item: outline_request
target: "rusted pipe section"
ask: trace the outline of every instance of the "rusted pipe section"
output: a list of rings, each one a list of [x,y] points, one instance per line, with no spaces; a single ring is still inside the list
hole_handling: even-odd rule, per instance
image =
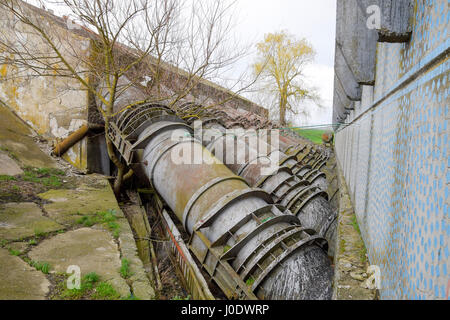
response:
[[[54,148],[52,152],[52,154],[56,156],[60,156],[63,154],[74,145],[82,139],[84,138],[87,133],[88,133],[89,129],[87,124],[85,124],[75,131],[62,141],[57,144]]]
[[[301,175],[305,167],[298,163],[295,156],[288,156],[271,145],[266,143],[264,139],[256,139],[259,147],[247,143],[250,132],[242,130],[241,134],[236,130],[231,133],[227,133],[225,127],[218,121],[213,118],[203,122],[202,141],[210,151],[230,168],[236,174],[244,178],[251,186],[261,188],[271,195],[275,203],[281,205],[297,216],[303,225],[314,230],[325,237],[330,244],[329,249],[330,256],[334,256],[334,247],[336,223],[336,213],[332,210],[328,201],[328,194],[318,186],[312,184]],[[242,160],[236,157],[237,150],[247,150]],[[264,172],[269,168],[274,168],[272,172]],[[275,159],[282,160],[274,164]]]
[[[302,226],[298,218],[280,206],[273,203],[272,196],[263,190],[251,188],[243,178],[236,175],[218,160],[192,136],[192,129],[162,105],[140,105],[120,114],[115,120],[108,134],[119,151],[130,166],[141,166],[153,187],[169,206],[190,235],[189,247],[203,267],[229,298],[302,299],[329,299],[331,294],[331,284],[332,270],[326,254],[327,243],[325,239],[313,231]],[[183,158],[190,154],[201,155],[200,159],[192,158]]]

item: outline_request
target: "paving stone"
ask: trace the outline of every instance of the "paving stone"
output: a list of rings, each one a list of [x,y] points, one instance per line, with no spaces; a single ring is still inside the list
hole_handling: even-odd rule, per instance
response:
[[[8,251],[4,249],[0,249],[0,300],[40,300],[45,299],[49,291],[50,283],[42,272],[38,271],[30,266],[18,257],[10,255]]]
[[[34,236],[36,231],[43,232],[50,232],[64,229],[64,227],[47,217],[43,216],[43,213],[36,203],[8,203],[0,205],[0,239],[17,240],[28,237]]]
[[[118,247],[109,232],[105,231],[88,228],[79,229],[56,235],[55,237],[45,240],[36,247],[31,250],[28,255],[32,260],[48,262],[52,268],[52,272],[65,272],[70,265],[76,265],[80,267],[82,275],[92,272],[96,272],[100,277],[100,281],[105,281],[109,283],[124,297],[128,296],[130,293],[129,287],[125,280],[120,276],[119,271],[121,266],[120,253]]]
[[[134,296],[142,300],[151,300],[155,298],[155,291],[149,283],[148,281],[134,281],[132,285]]]
[[[116,210],[116,217],[123,217],[123,214],[118,205],[111,188],[105,179],[98,179],[97,185],[93,186],[86,183],[83,183],[75,189],[64,189],[50,190],[44,193],[37,195],[41,198],[52,202],[43,206],[49,216],[59,223],[72,225],[77,223],[77,221],[80,217],[110,210]]]

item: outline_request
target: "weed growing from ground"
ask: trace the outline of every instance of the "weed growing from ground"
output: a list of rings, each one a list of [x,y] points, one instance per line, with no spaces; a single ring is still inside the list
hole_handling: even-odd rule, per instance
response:
[[[77,220],[77,223],[85,226],[90,227],[96,224],[102,224],[109,230],[113,233],[114,238],[118,238],[120,231],[120,226],[117,222],[116,210],[109,210],[102,212],[98,212],[94,215],[86,215]]]
[[[0,175],[0,181],[16,181],[17,179],[16,177],[7,175]]]
[[[118,299],[121,297],[120,296],[112,286],[108,283],[104,282],[100,282],[95,289],[95,293],[93,294],[93,298],[98,299],[105,300],[109,300]]]
[[[246,285],[248,286],[252,286],[255,281],[256,280],[252,277],[248,278],[246,281]]]
[[[9,248],[9,252],[11,255],[18,256],[21,254],[21,251],[10,249]]]
[[[31,266],[33,266],[36,270],[40,271],[45,274],[48,274],[51,268],[50,264],[46,262],[39,262],[31,261]]]
[[[37,238],[44,237],[48,234],[47,233],[39,229],[35,229],[34,231],[35,235]]]
[[[120,272],[121,276],[125,279],[128,279],[132,274],[130,270],[129,263],[128,259],[125,259],[125,258],[121,260],[121,265]]]
[[[61,176],[65,175],[64,171],[58,169],[50,168],[38,168],[26,167],[23,174],[22,179],[29,182],[38,183],[48,187],[59,187],[62,185],[62,181]]]

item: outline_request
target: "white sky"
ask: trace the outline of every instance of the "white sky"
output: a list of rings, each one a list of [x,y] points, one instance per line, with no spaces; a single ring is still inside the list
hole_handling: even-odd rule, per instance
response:
[[[306,73],[311,85],[318,88],[325,108],[319,110],[312,104],[308,104],[311,111],[311,116],[309,120],[301,119],[299,115],[293,122],[300,125],[331,124],[332,112],[334,64],[336,8],[336,0],[238,0],[237,5],[239,9],[238,28],[239,36],[244,40],[255,43],[263,40],[264,34],[281,30],[285,30],[299,38],[305,37],[312,45],[317,52],[315,63],[309,67]],[[242,62],[238,68],[242,68],[246,65],[250,65],[256,57],[252,54]]]

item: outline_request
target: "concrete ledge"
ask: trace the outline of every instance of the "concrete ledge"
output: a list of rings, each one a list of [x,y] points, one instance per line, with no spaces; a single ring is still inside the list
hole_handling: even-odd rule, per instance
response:
[[[358,227],[353,207],[345,180],[338,160],[336,159],[337,164],[336,168],[339,188],[337,237],[336,246],[336,251],[334,259],[335,269],[335,277],[333,283],[333,300],[375,300],[377,297],[377,291],[373,289],[369,289],[370,285],[369,275],[367,274],[368,262],[365,246]]]

